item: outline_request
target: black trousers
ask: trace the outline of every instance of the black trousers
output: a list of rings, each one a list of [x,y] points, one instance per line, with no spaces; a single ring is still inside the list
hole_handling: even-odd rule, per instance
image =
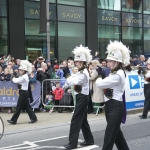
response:
[[[76,97],[76,104],[74,113],[72,118],[70,127],[69,142],[72,146],[76,147],[78,143],[78,140],[80,129],[82,129],[83,134],[85,141],[87,141],[89,143],[94,143],[94,141],[93,136],[91,132],[90,127],[87,120],[87,108],[89,101],[89,96],[82,94],[77,94]]]
[[[148,117],[147,116],[148,112],[150,108],[150,84],[144,84],[144,97],[145,95],[144,107],[142,116]]]
[[[19,90],[19,95],[18,102],[16,108],[16,110],[14,114],[11,119],[12,121],[17,122],[17,121],[23,107],[25,109],[29,116],[30,120],[32,119],[33,120],[37,119],[37,118],[31,107],[29,103],[28,96],[29,98],[29,94],[28,91],[23,90]]]
[[[104,142],[102,150],[112,150],[115,142],[118,149],[119,150],[129,150],[128,146],[122,132],[120,128],[121,123],[124,109],[123,104],[124,103],[116,100],[110,100],[105,103],[105,113],[107,124],[105,132],[104,141]]]

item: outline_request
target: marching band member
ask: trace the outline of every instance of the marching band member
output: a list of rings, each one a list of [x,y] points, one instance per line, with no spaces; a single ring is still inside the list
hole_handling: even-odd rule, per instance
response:
[[[122,68],[130,64],[129,59],[130,59],[129,52],[128,48],[125,46],[120,42],[116,41],[112,42],[110,40],[110,43],[107,48],[108,57],[107,55],[108,66],[111,70],[110,74],[107,77],[102,80],[99,77],[96,81],[96,84],[99,88],[104,89],[105,107],[105,113],[107,124],[105,132],[104,141],[104,142],[102,150],[112,150],[113,148],[114,142],[119,150],[129,150],[128,146],[122,132],[120,128],[121,122],[125,123],[125,118],[123,118],[125,111],[124,106],[125,108],[124,103],[122,97],[124,93],[125,87],[125,79],[126,75],[124,69]],[[102,68],[99,67],[97,71],[98,71],[99,76],[102,76]]]
[[[37,121],[37,118],[31,107],[29,103],[29,93],[28,88],[29,82],[29,78],[27,73],[31,73],[32,69],[32,65],[26,60],[22,60],[19,68],[19,72],[20,76],[17,78],[13,78],[12,80],[13,82],[18,84],[19,91],[19,95],[18,102],[16,107],[16,111],[12,117],[11,120],[6,120],[11,124],[16,124],[19,116],[22,109],[23,108],[25,109],[28,114],[31,121],[28,123],[33,123]]]
[[[142,119],[147,119],[147,115],[150,107],[150,57],[147,62],[147,69],[144,74],[144,80],[145,78],[144,85],[144,97],[145,95],[144,107],[142,115],[138,116]]]
[[[75,61],[75,65],[78,69],[78,73],[76,75],[68,77],[64,86],[64,88],[71,86],[75,86],[74,87],[76,98],[76,103],[75,108],[71,122],[70,129],[69,140],[69,144],[65,145],[65,148],[68,149],[73,149],[77,148],[78,140],[80,129],[82,129],[83,134],[85,141],[79,145],[83,146],[93,145],[94,141],[93,136],[91,132],[90,127],[87,120],[87,111],[88,113],[87,107],[89,103],[90,100],[89,95],[89,74],[86,65],[88,63],[92,60],[92,57],[89,49],[80,45],[80,47],[76,47],[73,52],[75,56],[74,61]]]

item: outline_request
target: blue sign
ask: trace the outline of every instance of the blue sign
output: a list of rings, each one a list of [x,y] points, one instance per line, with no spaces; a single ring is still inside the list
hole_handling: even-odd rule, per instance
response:
[[[126,109],[134,109],[132,108],[136,109],[134,108],[140,108],[144,107],[144,100],[140,100],[138,101],[126,102]]]
[[[140,88],[140,84],[138,75],[130,75],[128,76],[129,78],[130,89],[139,89]]]
[[[18,87],[17,84],[16,84],[11,81],[1,81],[0,84],[0,107],[16,107],[18,99],[19,93]],[[39,108],[41,95],[41,87],[40,82],[36,81],[36,82],[31,84],[31,88],[33,99],[34,101],[31,103],[30,104],[32,108]]]

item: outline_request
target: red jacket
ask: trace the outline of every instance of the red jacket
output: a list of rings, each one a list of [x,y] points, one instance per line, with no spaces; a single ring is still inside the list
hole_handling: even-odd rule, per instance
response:
[[[60,100],[63,96],[64,92],[62,88],[56,88],[52,93],[54,96],[55,101],[56,100]]]

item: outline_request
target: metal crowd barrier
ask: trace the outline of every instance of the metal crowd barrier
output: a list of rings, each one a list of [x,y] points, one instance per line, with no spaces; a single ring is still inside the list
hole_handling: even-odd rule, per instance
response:
[[[58,112],[62,112],[63,109],[72,108],[73,111],[75,101],[75,97],[73,93],[73,88],[71,88],[71,87],[65,90],[63,90],[63,95],[62,92],[62,88],[66,81],[66,79],[47,79],[42,82],[42,102],[45,108],[50,109],[49,113],[51,114],[54,110],[55,108]],[[101,106],[94,106],[94,108],[97,108],[96,115],[98,114],[100,108],[103,108],[105,105]],[[57,90],[56,91],[56,86],[60,86],[61,89]],[[60,100],[55,100],[58,98],[60,98]],[[57,97],[56,95],[55,91],[56,93],[57,91]]]

